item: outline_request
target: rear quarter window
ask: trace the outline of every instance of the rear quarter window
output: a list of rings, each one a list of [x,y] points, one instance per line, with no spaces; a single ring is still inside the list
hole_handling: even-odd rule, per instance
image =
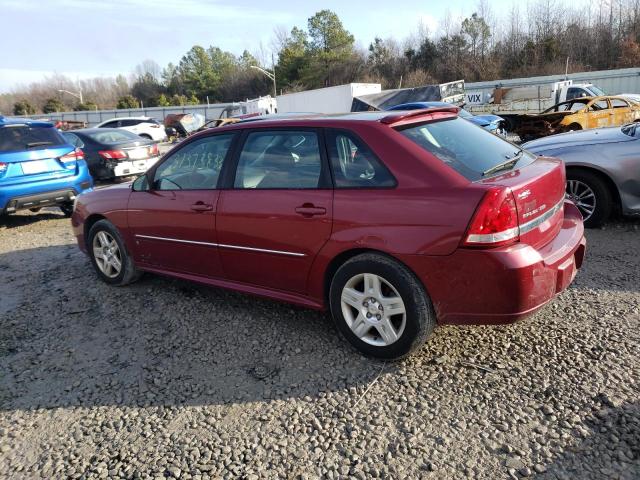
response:
[[[52,126],[48,127],[38,126],[18,125],[16,126],[7,126],[0,128],[0,152],[6,152],[30,150],[49,148],[68,144],[60,133]]]
[[[484,172],[514,156],[521,151],[518,147],[479,127],[463,119],[455,118],[427,123],[411,125],[397,129],[400,133],[472,182],[482,178]],[[525,153],[517,165],[523,166],[534,161],[535,156]]]
[[[327,133],[329,154],[336,188],[388,188],[396,186],[396,180],[389,171],[368,146],[359,138],[351,132],[331,129]]]

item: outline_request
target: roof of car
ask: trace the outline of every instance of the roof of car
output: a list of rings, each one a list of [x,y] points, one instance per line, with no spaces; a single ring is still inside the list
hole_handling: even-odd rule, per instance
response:
[[[0,115],[0,127],[15,125],[25,125],[39,127],[53,127],[53,123],[38,120],[34,120],[26,118],[6,117]]]
[[[444,112],[457,113],[459,108],[454,105],[448,104],[445,106],[438,106],[412,110],[384,111],[355,112],[335,113],[331,114],[311,113],[298,113],[267,115],[251,119],[251,121],[242,121],[228,127],[228,128],[241,127],[247,123],[272,123],[302,121],[330,121],[334,120],[341,121],[356,121],[375,122],[387,124],[393,124],[399,121],[414,117],[417,119],[421,116],[439,112]]]
[[[129,117],[114,117],[110,119],[104,120],[102,123],[108,122],[116,120],[153,120],[153,118],[145,116],[133,116]]]

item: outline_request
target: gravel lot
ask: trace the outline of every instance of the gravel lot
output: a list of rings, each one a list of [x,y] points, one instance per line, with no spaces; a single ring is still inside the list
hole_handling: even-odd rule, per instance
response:
[[[101,284],[76,246],[67,220],[53,210],[37,214],[25,213],[0,220],[0,478],[247,478],[460,478],[640,479],[640,221],[628,219],[588,233],[588,251],[584,266],[571,288],[531,319],[508,327],[442,327],[418,354],[400,363],[384,363],[363,358],[337,336],[328,315],[151,275],[131,287],[115,288]]]

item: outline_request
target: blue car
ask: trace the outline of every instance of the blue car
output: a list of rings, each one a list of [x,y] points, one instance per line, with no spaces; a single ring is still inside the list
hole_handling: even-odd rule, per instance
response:
[[[11,119],[0,116],[0,215],[13,213],[19,210],[29,209],[37,211],[40,207],[51,206],[58,206],[66,216],[71,216],[75,198],[81,193],[93,189],[93,181],[81,150],[71,145],[51,123],[15,118]]]
[[[491,114],[483,115],[474,115],[461,108],[459,114],[460,117],[464,118],[494,134],[505,135],[504,126],[505,123],[503,118],[499,116]],[[431,101],[427,102],[414,102],[397,105],[387,109],[388,110],[412,110],[444,106],[449,107],[453,104],[437,101]]]

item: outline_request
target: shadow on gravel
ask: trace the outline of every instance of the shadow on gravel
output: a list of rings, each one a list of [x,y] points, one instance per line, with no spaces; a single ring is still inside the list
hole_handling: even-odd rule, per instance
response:
[[[225,291],[150,275],[133,285],[121,288],[107,286],[97,279],[86,257],[73,244],[12,252],[0,255],[0,285],[11,285],[17,294],[0,314],[0,411],[77,406],[174,406],[222,404],[323,396],[323,392],[350,389],[356,398],[379,374],[384,364],[360,356],[339,337],[328,315]],[[384,365],[385,372],[393,372],[397,366]]]
[[[64,216],[60,210],[54,208],[36,213],[32,213],[28,215],[23,215],[19,214],[15,215],[0,215],[0,228],[13,228],[25,226],[47,220],[54,220],[64,218]]]
[[[613,479],[630,480],[640,478],[640,403],[627,403],[615,408],[609,408],[597,412],[594,419],[586,422],[591,431],[580,443],[564,452],[552,463],[547,466],[547,472],[535,478],[546,479],[605,479],[609,480]]]

